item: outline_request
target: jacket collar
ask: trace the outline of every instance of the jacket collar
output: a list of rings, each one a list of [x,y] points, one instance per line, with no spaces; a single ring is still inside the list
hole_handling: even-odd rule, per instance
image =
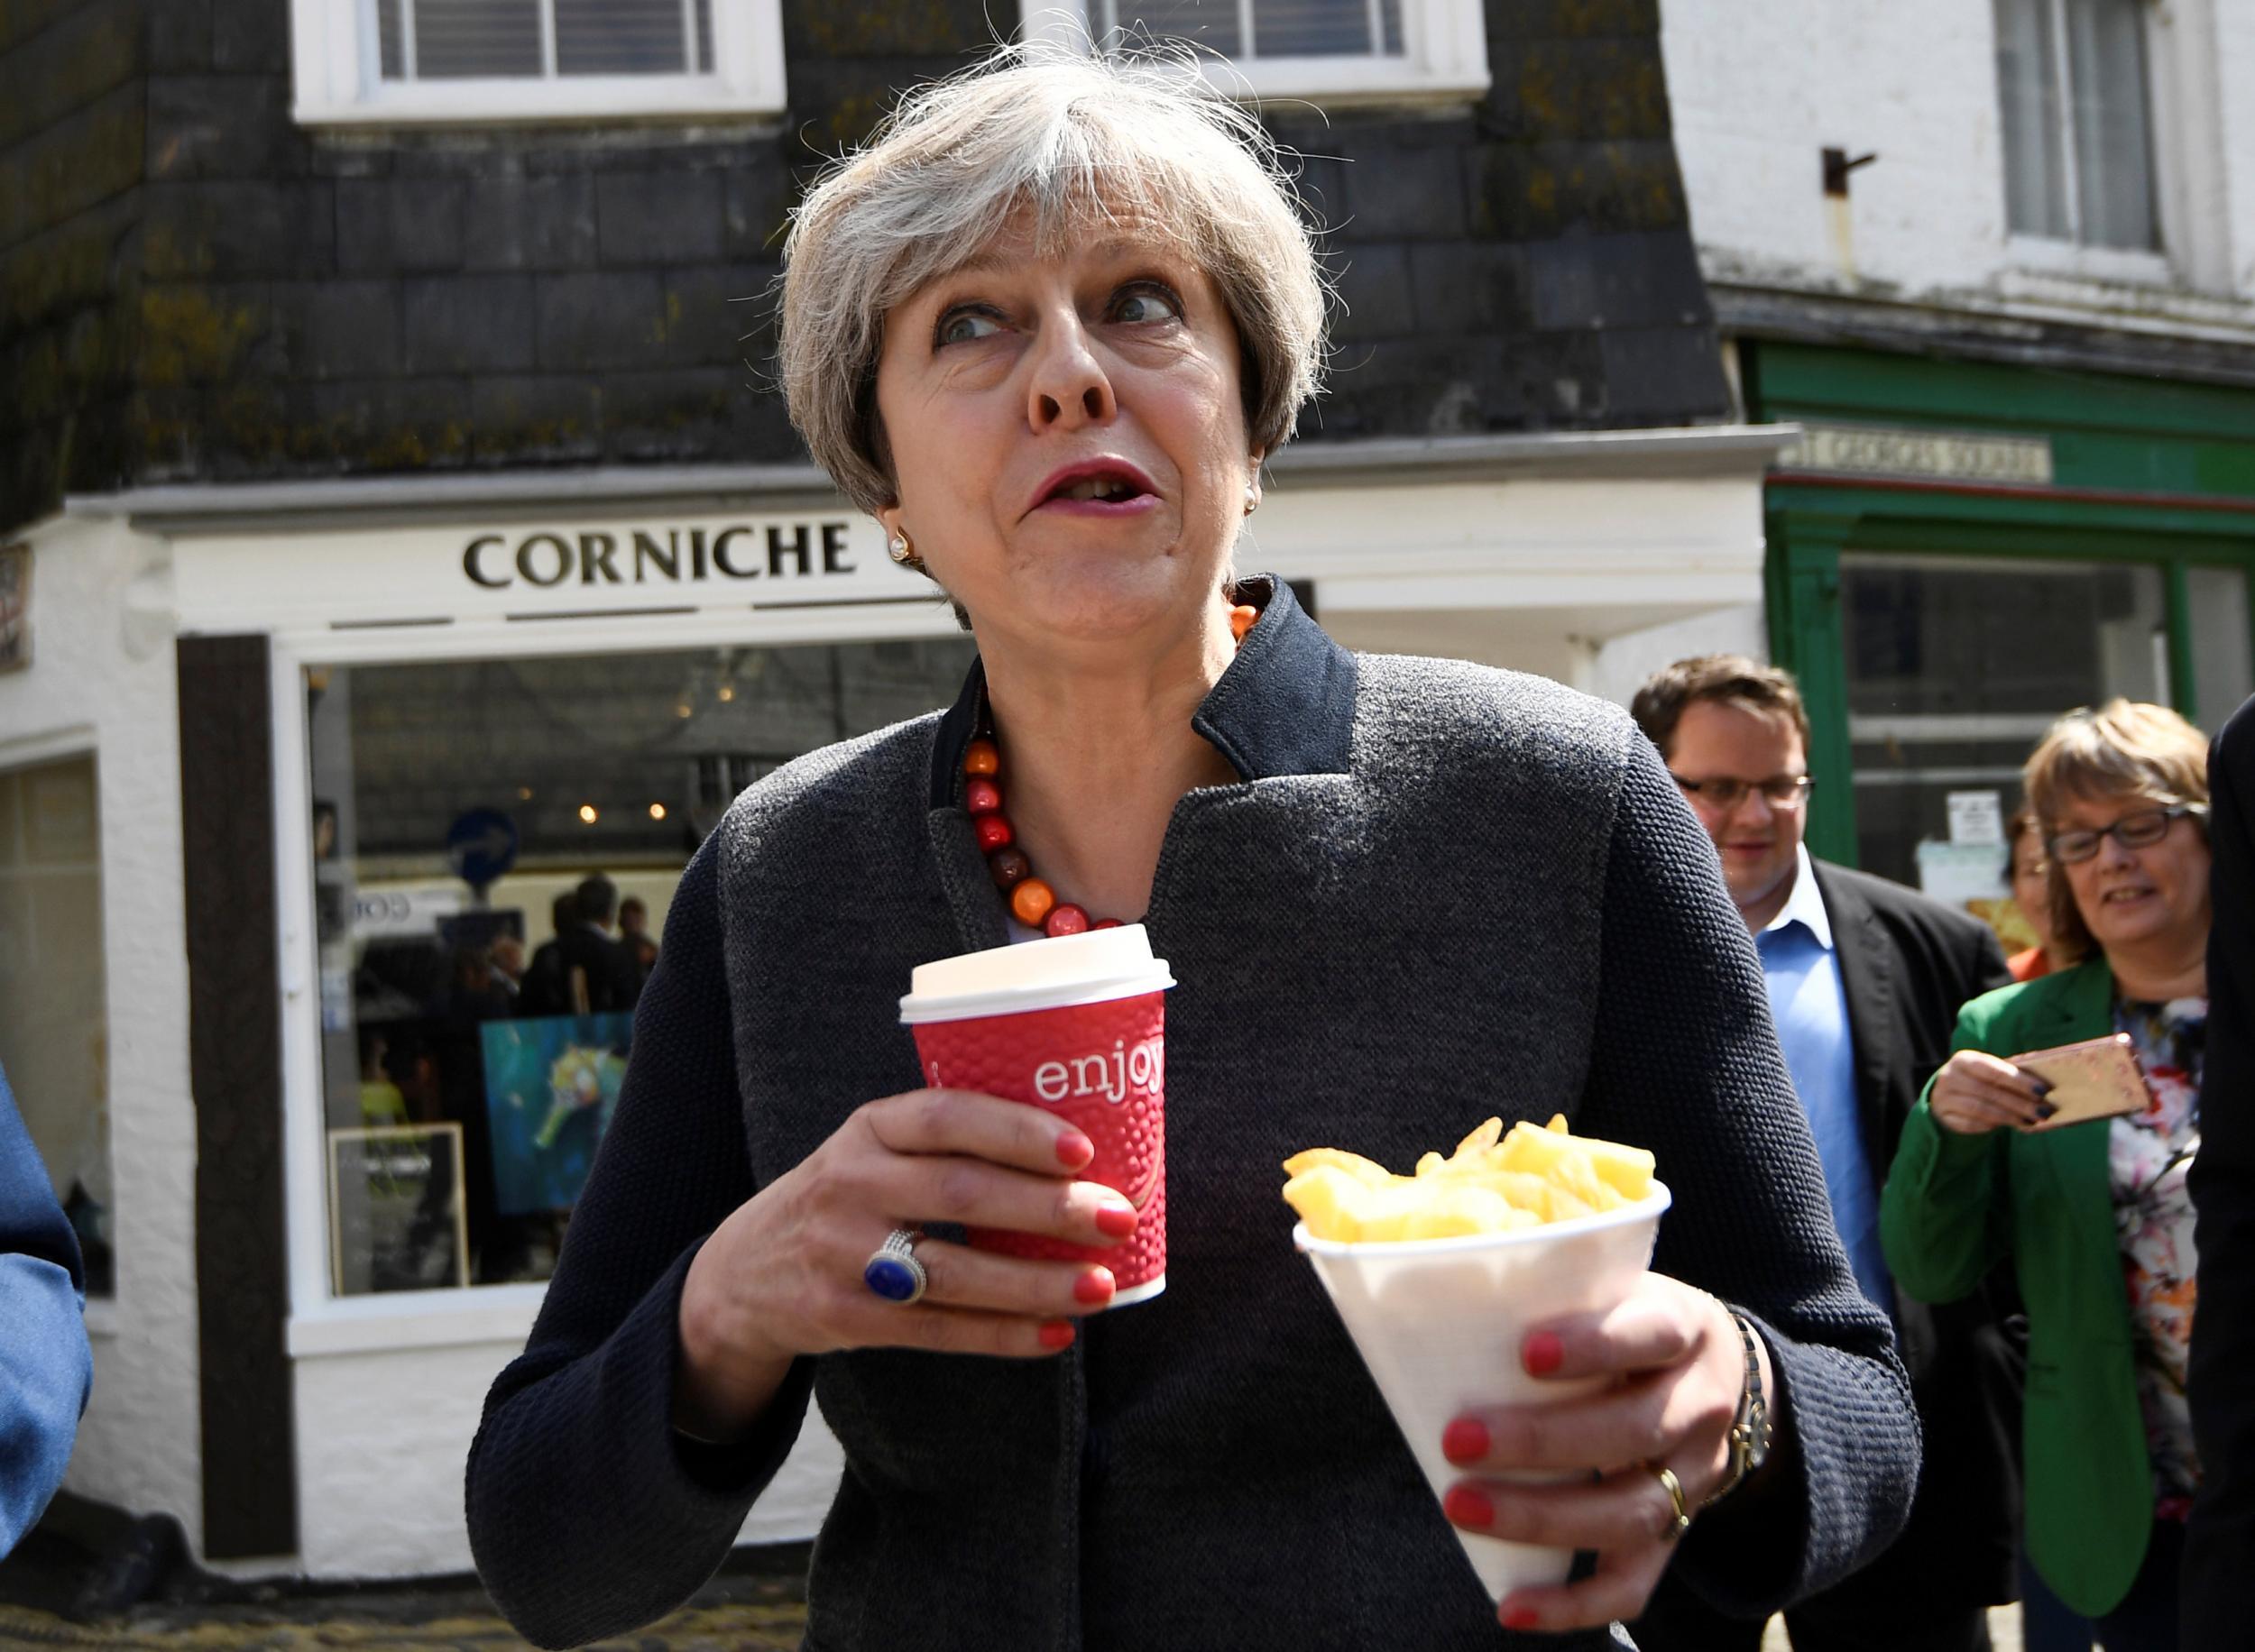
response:
[[[1803,848],[1804,863],[1837,943],[1834,950],[1847,1018],[1860,1123],[1866,1153],[1876,1176],[1882,1179],[1896,1146],[1888,1115],[1888,1099],[1894,1077],[1892,1025],[1895,1018],[1896,990],[1891,947],[1868,901],[1837,868],[1809,857]]]
[[[2111,969],[2103,952],[2094,946],[2085,962],[2043,979],[2057,982],[2050,990],[2040,995],[2042,1013],[2058,1035],[2058,1042],[2068,1042],[2104,1034],[2112,1026],[2114,986]]]
[[[1325,634],[1298,602],[1289,584],[1278,576],[1263,574],[1238,580],[1237,596],[1262,610],[1262,618],[1246,636],[1234,659],[1192,716],[1192,727],[1219,750],[1245,781],[1302,774],[1348,773],[1356,676],[1356,658]],[[957,701],[944,715],[936,733],[931,774],[930,808],[953,808],[961,798],[962,752],[986,715],[986,685],[982,663],[974,660]]]

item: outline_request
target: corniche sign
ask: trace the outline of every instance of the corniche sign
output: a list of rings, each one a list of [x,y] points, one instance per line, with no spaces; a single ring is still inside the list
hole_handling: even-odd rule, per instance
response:
[[[819,519],[768,524],[746,522],[640,528],[555,528],[481,533],[466,538],[460,551],[463,578],[482,590],[692,586],[719,583],[814,582],[856,574],[861,564],[849,556],[850,520]]]

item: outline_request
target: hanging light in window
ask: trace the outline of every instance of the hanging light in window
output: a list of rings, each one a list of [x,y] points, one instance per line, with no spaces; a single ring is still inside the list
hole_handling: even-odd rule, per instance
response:
[[[596,822],[599,818],[599,810],[592,803],[583,803],[577,811],[578,816],[583,822],[591,825]]]
[[[667,810],[662,803],[653,802],[649,805],[648,813],[652,820],[661,821],[667,818]]]

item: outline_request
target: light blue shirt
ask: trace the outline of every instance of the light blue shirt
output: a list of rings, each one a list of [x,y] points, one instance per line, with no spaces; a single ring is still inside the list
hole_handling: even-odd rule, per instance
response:
[[[1799,852],[1792,890],[1785,905],[1756,939],[1781,1047],[1819,1153],[1835,1222],[1859,1285],[1866,1297],[1892,1317],[1893,1293],[1880,1240],[1877,1183],[1864,1150],[1855,1092],[1855,1051],[1834,937],[1805,846]]]

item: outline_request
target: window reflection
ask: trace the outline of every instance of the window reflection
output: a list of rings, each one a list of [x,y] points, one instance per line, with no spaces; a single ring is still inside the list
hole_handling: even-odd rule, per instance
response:
[[[631,1058],[633,1009],[660,957],[665,917],[686,863],[741,789],[804,751],[927,711],[953,699],[971,656],[967,638],[318,668],[307,674],[333,1279],[342,1295],[548,1278]]]

